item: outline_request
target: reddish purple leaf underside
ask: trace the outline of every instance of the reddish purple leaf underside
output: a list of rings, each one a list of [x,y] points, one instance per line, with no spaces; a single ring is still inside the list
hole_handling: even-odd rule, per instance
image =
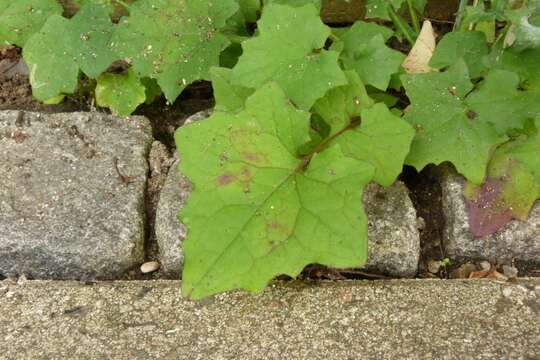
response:
[[[510,206],[506,202],[503,196],[504,183],[500,179],[494,178],[487,178],[480,188],[475,189],[472,197],[466,197],[469,213],[469,223],[470,229],[476,238],[481,238],[493,234],[505,225],[510,221],[515,218]]]

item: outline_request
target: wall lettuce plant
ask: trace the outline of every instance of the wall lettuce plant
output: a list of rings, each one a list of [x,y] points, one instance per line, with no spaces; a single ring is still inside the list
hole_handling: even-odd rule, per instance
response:
[[[406,74],[401,65],[406,55],[388,46],[391,37],[414,42],[419,32],[419,22],[426,0],[368,0],[368,17],[391,20],[395,29],[360,20],[348,28],[331,29],[320,20],[321,0],[192,0],[80,1],[81,9],[70,19],[63,17],[61,7],[53,0],[0,1],[0,42],[22,46],[35,98],[51,103],[75,92],[81,75],[96,80],[96,103],[119,115],[130,115],[140,103],[152,101],[162,93],[172,103],[187,86],[197,80],[211,80],[216,104],[212,117],[177,129],[176,138],[183,173],[193,182],[193,194],[180,215],[190,234],[185,242],[184,294],[194,299],[236,288],[259,291],[277,274],[297,275],[307,264],[318,263],[336,267],[362,266],[367,256],[366,218],[362,204],[362,190],[371,180],[387,187],[395,181],[405,163],[419,170],[432,163],[450,162],[470,181],[465,194],[469,202],[472,231],[479,237],[492,233],[513,218],[525,219],[533,203],[540,197],[540,71],[538,31],[540,14],[537,0],[510,2],[496,0],[476,2],[459,13],[454,31],[443,36],[434,53],[426,73]],[[412,26],[399,16],[408,10]]]

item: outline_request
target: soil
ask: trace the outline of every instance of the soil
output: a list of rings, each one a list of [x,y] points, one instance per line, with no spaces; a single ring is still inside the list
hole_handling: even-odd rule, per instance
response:
[[[417,216],[424,221],[424,226],[420,229],[421,249],[421,255],[419,267],[421,271],[427,271],[427,262],[434,259],[445,259],[444,248],[442,242],[442,230],[444,226],[444,218],[442,208],[442,190],[436,176],[435,167],[430,165],[420,172],[417,172],[413,167],[405,166],[400,178],[406,185],[410,191],[410,196],[414,206],[417,211]]]

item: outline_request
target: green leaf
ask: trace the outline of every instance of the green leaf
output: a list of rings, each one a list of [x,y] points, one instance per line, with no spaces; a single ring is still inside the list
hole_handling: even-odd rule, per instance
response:
[[[308,109],[331,88],[346,84],[346,78],[338,64],[338,52],[323,50],[326,40],[330,34],[330,29],[322,23],[316,7],[310,4],[297,8],[282,5],[270,4],[264,9],[261,19],[258,23],[259,35],[242,43],[244,51],[237,65],[233,68],[232,82],[241,86],[255,89],[270,81],[274,81],[278,83],[293,102],[302,109]]]
[[[50,16],[62,14],[63,9],[56,0],[0,0],[0,43],[16,45],[20,47],[24,47],[28,39],[34,34],[39,31]]]
[[[79,69],[92,78],[96,77],[104,71],[116,58],[109,45],[111,33],[113,27],[106,9],[99,5],[85,5],[74,17],[69,20],[57,15],[51,16],[40,31],[30,38],[23,50],[23,56],[30,69],[30,82],[32,86],[34,96],[42,102],[64,93],[73,93],[77,85]]]
[[[511,71],[519,74],[521,83],[524,88],[531,89],[540,90],[540,48],[538,49],[527,50],[520,52],[510,49],[505,50],[500,52],[496,52],[491,56],[493,61],[492,66],[497,69],[501,69]]]
[[[160,87],[155,79],[146,78],[142,78],[141,80],[140,78],[141,83],[144,85],[145,89],[145,102],[146,104],[150,104],[152,103],[159,97],[163,94]]]
[[[411,142],[414,136],[414,131],[411,126],[388,110],[388,109],[383,103],[378,103],[369,108],[363,108],[360,113],[361,126],[355,128],[351,131],[344,132],[336,141],[341,147],[344,154],[358,160],[362,160],[373,165],[375,169],[373,180],[384,186],[390,186],[402,171],[404,161],[409,151]]]
[[[532,173],[535,178],[537,183],[540,185],[540,119],[536,119],[536,132],[530,136],[529,136],[527,140],[520,144],[516,146],[514,146],[511,153],[514,158],[518,160]]]
[[[232,71],[229,69],[215,67],[211,69],[211,79],[214,92],[215,104],[215,111],[226,111],[235,112],[243,109],[246,99],[253,94],[254,90],[235,85],[231,83],[231,75]]]
[[[483,58],[488,54],[488,49],[485,36],[482,32],[451,32],[446,34],[438,44],[430,61],[430,66],[437,68],[444,68],[454,64],[463,58],[468,67],[471,78],[477,78],[487,69],[483,62]]]
[[[261,1],[259,0],[238,0],[239,6],[240,6],[240,10],[248,22],[256,22],[261,11]]]
[[[114,11],[115,4],[113,4],[112,0],[77,0],[76,2],[80,5],[81,9],[84,6],[89,4],[94,5],[100,5],[105,8],[111,13]]]
[[[196,299],[219,292],[237,288],[260,292],[272,278],[280,274],[295,276],[309,263],[318,263],[334,267],[359,266],[365,262],[367,254],[367,240],[366,219],[362,206],[362,189],[372,178],[374,169],[370,164],[345,155],[338,144],[332,144],[304,157],[297,157],[297,149],[309,140],[309,114],[294,108],[280,88],[272,82],[247,99],[246,110],[236,114],[216,112],[209,119],[180,128],[176,134],[176,141],[182,161],[181,170],[194,184],[190,200],[179,216],[188,228],[189,236],[184,243],[185,259],[182,289],[183,295]]]
[[[507,10],[505,13],[512,24],[508,31],[507,38],[511,33],[512,39],[512,48],[518,52],[529,49],[534,49],[540,47],[540,8],[536,1],[530,1],[517,10]]]
[[[139,77],[149,77],[157,80],[167,99],[172,103],[188,84],[196,80],[209,79],[209,71],[212,66],[218,66],[220,53],[228,46],[229,40],[218,31],[225,26],[227,20],[239,9],[235,0],[208,1],[188,0],[149,0],[135,2],[130,8],[130,16],[122,19],[113,37],[114,48],[121,57],[128,59]]]
[[[333,29],[335,33],[343,43],[344,49],[350,52],[354,52],[355,49],[364,45],[377,35],[382,35],[384,42],[388,41],[393,35],[393,31],[387,27],[362,21],[356,21],[350,28],[340,29],[342,28]]]
[[[533,90],[523,91],[519,89],[519,76],[514,73],[502,70],[492,70],[487,75],[484,81],[478,85],[478,89],[467,98],[467,103],[478,115],[482,121],[490,122],[500,134],[504,134],[509,130],[522,128],[527,119],[533,119],[540,116],[540,91]]]
[[[265,2],[265,6],[266,6],[271,3],[277,4],[286,5],[294,7],[302,7],[306,5],[307,4],[311,4],[313,5],[320,11],[322,4],[321,5],[321,0],[264,0]]]
[[[389,48],[385,44],[385,38],[380,34],[374,36],[370,39],[358,44],[351,42],[348,44],[354,46],[349,46],[345,42],[341,58],[344,68],[348,70],[355,70],[360,76],[364,84],[372,86],[382,90],[386,90],[389,84],[392,75],[400,71],[401,65],[405,59],[405,55]]]
[[[417,129],[416,136],[412,144],[410,153],[406,162],[420,170],[430,163],[440,164],[445,161],[451,161],[456,167],[458,171],[474,184],[480,184],[484,178],[488,161],[492,152],[498,144],[502,143],[506,138],[498,134],[491,123],[490,119],[480,115],[474,107],[469,107],[466,96],[473,90],[473,86],[469,80],[466,64],[462,60],[445,72],[407,75],[401,77],[408,96],[411,101],[411,109],[405,116],[406,120]]]
[[[324,134],[329,137],[339,136],[337,141],[345,154],[357,159],[371,163],[375,169],[374,180],[384,186],[390,186],[402,170],[404,160],[409,150],[411,141],[414,136],[414,131],[409,124],[392,114],[384,104],[377,104],[368,96],[364,87],[356,72],[349,70],[346,74],[349,80],[349,84],[331,90],[313,106],[313,111],[322,118],[329,127],[328,132]],[[349,129],[350,123],[361,122],[361,126]],[[343,129],[348,130],[344,134]]]
[[[366,14],[366,18],[377,18],[386,20],[390,20],[390,17],[388,13],[388,6],[392,6],[394,9],[399,10],[403,4],[404,4],[405,0],[367,0],[366,9],[367,9]]]
[[[482,186],[476,186],[468,185],[465,192],[469,205],[469,220],[471,230],[477,238],[492,234],[513,219],[526,220],[531,209],[535,202],[540,196],[539,158],[540,142],[538,137],[520,137],[505,143],[496,150],[489,164],[488,175]]]
[[[145,102],[146,97],[145,93],[146,89],[134,72],[130,69],[126,74],[104,74],[97,79],[96,94],[96,101],[99,106],[109,106],[115,115],[122,116],[130,115],[141,103]]]
[[[78,81],[79,67],[73,59],[64,49],[68,49],[73,45],[68,42],[67,38],[58,34],[64,34],[69,27],[69,20],[66,19],[59,15],[53,15],[47,21],[41,30],[30,38],[23,50],[23,57],[29,68],[29,79],[34,97],[42,101],[46,101],[63,93],[74,93]]]
[[[325,96],[317,101],[313,107],[313,111],[322,117],[322,118],[330,128],[328,136],[333,136],[349,124],[353,118],[360,117],[361,110],[372,106],[375,102],[368,96],[364,86],[356,72],[352,71],[345,71],[348,80],[348,84],[333,89],[327,92]]]
[[[67,37],[68,47],[63,50],[73,57],[78,66],[88,77],[93,78],[97,77],[111,65],[117,58],[116,54],[111,50],[110,42],[113,30],[113,25],[109,17],[107,7],[100,5],[90,5],[84,5],[74,17],[70,19],[68,27],[65,34],[60,33],[56,35],[57,38],[64,35]]]
[[[388,11],[388,6],[392,6],[397,12],[405,4],[405,0],[367,0],[366,9],[366,18],[377,18],[387,20],[391,20]],[[427,3],[427,0],[413,0],[413,7],[419,14],[423,14],[425,7]]]

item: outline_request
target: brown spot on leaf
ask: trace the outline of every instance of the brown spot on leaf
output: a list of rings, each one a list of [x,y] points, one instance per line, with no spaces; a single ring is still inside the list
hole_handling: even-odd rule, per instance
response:
[[[236,180],[236,178],[233,174],[229,173],[226,173],[221,175],[216,178],[216,183],[217,181],[218,186],[224,186],[229,184]]]
[[[250,168],[244,165],[238,169],[233,171],[229,170],[220,175],[216,178],[216,182],[218,186],[225,186],[234,182],[241,186],[244,193],[250,193],[251,189],[250,189],[253,176]]]
[[[470,109],[467,113],[467,117],[471,120],[473,120],[477,117],[477,113],[475,111],[471,110]]]
[[[265,155],[261,153],[257,153],[246,151],[245,151],[241,153],[241,154],[244,159],[250,162],[258,164],[263,163],[267,160],[266,159]]]

